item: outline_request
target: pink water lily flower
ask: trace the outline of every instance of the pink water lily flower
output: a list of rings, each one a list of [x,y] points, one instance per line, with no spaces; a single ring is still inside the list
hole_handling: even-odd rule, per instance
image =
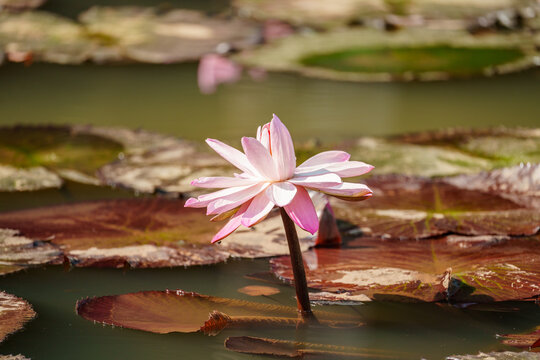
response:
[[[213,237],[212,242],[220,241],[241,226],[251,227],[264,219],[275,206],[283,207],[290,218],[301,228],[313,234],[318,230],[319,222],[315,208],[307,190],[314,190],[346,200],[363,200],[372,196],[372,191],[364,184],[342,182],[342,177],[352,177],[362,175],[372,170],[374,166],[358,161],[349,161],[351,155],[343,151],[325,151],[310,158],[297,167],[293,143],[289,131],[275,114],[270,123],[258,128],[256,138],[242,137],[242,144],[244,153],[217,140],[211,139],[206,140],[209,146],[225,159],[243,172],[232,177],[205,177],[194,180],[191,184],[203,188],[225,188],[218,191],[187,200],[185,206],[198,208],[207,207],[207,215],[215,215],[212,220],[221,220],[231,217],[227,224]]]

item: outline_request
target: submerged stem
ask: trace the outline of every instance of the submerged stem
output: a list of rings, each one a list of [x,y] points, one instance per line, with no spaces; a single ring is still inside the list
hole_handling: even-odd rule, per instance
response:
[[[290,218],[284,209],[285,208],[280,207],[280,211],[284,226],[289,248],[290,255],[294,278],[294,283],[296,291],[297,302],[298,308],[304,317],[310,317],[312,313],[309,300],[309,296],[304,266],[300,247],[296,230],[294,223]]]

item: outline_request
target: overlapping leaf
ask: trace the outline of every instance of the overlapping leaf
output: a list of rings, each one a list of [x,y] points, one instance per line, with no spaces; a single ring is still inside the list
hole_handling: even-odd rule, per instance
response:
[[[533,351],[540,352],[540,327],[538,327],[533,331],[526,334],[511,334],[503,335],[502,338],[503,338],[502,342],[507,345],[516,347],[523,348]]]
[[[285,326],[295,326],[303,322],[296,309],[292,307],[255,303],[239,300],[202,295],[195,293],[177,290],[175,291],[148,291],[112,296],[84,299],[77,303],[77,313],[84,318],[106,324],[157,333],[182,332],[194,332],[201,331],[208,334],[215,334],[226,328],[238,327]],[[361,319],[357,319],[336,313],[316,312],[317,319],[323,324],[334,326],[352,327],[361,326]]]
[[[471,242],[450,237],[440,239],[417,241],[382,241],[378,239],[358,238],[349,248],[331,249],[314,249],[307,253],[309,259],[307,269],[308,286],[322,291],[312,294],[312,299],[333,301],[383,299],[415,301],[487,302],[524,299],[540,295],[540,241],[539,237],[508,239],[494,238]],[[285,257],[271,259],[273,273],[286,280],[292,281],[293,277],[289,259]]]
[[[332,205],[338,219],[345,220],[358,227],[365,233],[385,238],[404,239],[419,239],[451,233],[467,235],[533,235],[540,229],[540,212],[526,203],[519,203],[503,197],[498,190],[489,190],[490,183],[484,183],[485,191],[470,190],[458,187],[441,180],[399,176],[386,176],[368,179],[367,183],[374,192],[373,198],[368,202],[353,203],[333,200]]]
[[[0,343],[10,334],[19,330],[23,327],[24,324],[34,318],[36,314],[30,305],[24,300],[13,295],[0,291]]]
[[[20,270],[32,265],[46,264],[58,258],[60,251],[46,242],[35,241],[20,235],[16,230],[0,228],[0,275],[6,274]]]
[[[114,200],[72,204],[12,212],[0,214],[0,228],[18,229],[25,237],[36,240],[49,239],[51,244],[56,245],[76,266],[94,266],[121,267],[127,265],[134,267],[186,266],[208,264],[224,261],[231,256],[246,257],[262,257],[286,254],[288,249],[279,217],[273,216],[253,229],[248,229],[235,233],[220,244],[211,245],[210,240],[223,224],[210,221],[202,209],[184,208],[184,201],[160,198],[141,198],[126,200]],[[302,235],[302,249],[307,249],[315,240],[305,232]]]
[[[380,350],[358,348],[321,344],[299,342],[284,340],[271,339],[248,336],[243,336],[239,337],[230,337],[226,339],[225,344],[226,348],[233,351],[243,353],[261,355],[269,355],[274,357],[287,358],[314,359],[383,359],[388,358],[395,359],[398,355],[388,351]]]

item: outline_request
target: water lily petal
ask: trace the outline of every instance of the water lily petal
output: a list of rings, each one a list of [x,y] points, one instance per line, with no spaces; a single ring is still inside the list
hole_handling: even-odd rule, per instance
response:
[[[342,151],[326,151],[315,155],[310,158],[297,167],[298,169],[302,168],[328,164],[333,163],[340,162],[344,162],[349,160],[351,155],[346,152]]]
[[[248,160],[245,154],[234,148],[217,140],[213,139],[207,139],[206,141],[209,146],[221,156],[239,169],[250,174],[257,176],[258,172],[256,171]]]
[[[296,165],[296,158],[292,139],[288,130],[278,117],[274,114],[273,118],[270,124],[270,133],[271,151],[273,159],[275,163],[280,180],[285,180],[290,178],[293,176]]]
[[[324,188],[336,186],[342,183],[341,177],[333,173],[328,173],[326,174],[310,176],[296,176],[288,181],[296,185],[309,187],[312,188],[320,188],[320,187]]]
[[[249,205],[249,202],[243,205],[234,215],[228,222],[213,238],[211,242],[214,243],[226,237],[236,230],[241,224],[242,215],[244,214]]]
[[[241,186],[247,186],[252,185],[261,181],[257,179],[248,179],[236,177],[202,177],[192,181],[191,185],[203,188],[225,188]]]
[[[336,163],[332,164],[324,168],[329,171],[338,175],[341,177],[353,177],[363,175],[371,171],[375,166],[358,161],[346,161],[348,162]]]
[[[293,199],[297,191],[297,187],[289,182],[277,182],[279,183],[274,183],[270,185],[266,191],[266,196],[276,205],[282,207],[289,204]]]
[[[270,123],[258,127],[257,134],[257,140],[259,140],[263,145],[266,148],[271,152],[270,139],[270,131],[269,129]]]
[[[239,193],[253,185],[248,186],[244,186],[227,188],[207,194],[202,195],[197,198],[191,198],[186,201],[185,206],[186,207],[200,208],[205,207],[217,199],[221,197],[226,197],[236,193]]]
[[[207,215],[213,214],[217,214],[225,212],[230,210],[244,203],[257,195],[268,187],[270,183],[261,182],[229,195],[220,197],[217,199],[209,203],[207,209]]]
[[[273,208],[275,204],[267,197],[265,193],[261,193],[255,197],[254,197],[246,211],[242,217],[242,225],[249,227],[254,225],[266,217]]]
[[[318,190],[326,194],[331,195],[337,197],[341,199],[353,201],[357,200],[363,200],[372,196],[372,192],[370,188],[364,184],[352,183],[345,182],[337,186],[325,188],[319,188]]]
[[[291,219],[299,226],[303,229],[313,234],[318,231],[319,222],[315,208],[312,201],[307,192],[303,187],[297,187],[297,193],[291,203],[283,207]]]
[[[267,149],[257,139],[249,137],[242,137],[242,144],[243,148],[248,160],[257,171],[266,178],[270,180],[278,180],[278,174],[272,157]]]

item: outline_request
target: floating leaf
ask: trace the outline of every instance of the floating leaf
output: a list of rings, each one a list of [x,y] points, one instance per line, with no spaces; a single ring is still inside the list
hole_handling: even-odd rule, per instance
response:
[[[457,187],[464,189],[491,193],[495,193],[504,198],[509,199],[519,204],[523,204],[528,207],[536,208],[540,208],[540,164],[523,164],[511,167],[499,169],[472,175],[462,175],[444,179],[444,181]]]
[[[209,221],[202,209],[185,208],[183,200],[156,198],[139,198],[141,199],[111,200],[71,204],[12,212],[0,214],[0,228],[18,229],[25,237],[38,240],[49,239],[51,243],[59,247],[75,266],[91,266],[122,267],[128,264],[133,267],[187,266],[217,263],[223,261],[232,256],[252,258],[288,254],[287,242],[277,216],[272,216],[254,228],[236,232],[220,244],[211,245],[210,240],[223,224]],[[302,250],[306,250],[315,240],[304,231],[301,235]]]
[[[391,33],[373,29],[340,29],[322,33],[298,34],[283,39],[279,42],[266,45],[256,50],[242,53],[235,58],[247,66],[255,66],[274,71],[293,71],[308,76],[337,80],[354,81],[399,81],[421,80],[425,81],[442,80],[454,77],[466,77],[516,71],[534,66],[534,53],[531,49],[531,36],[516,34],[509,35],[493,34],[476,37],[463,30],[414,29],[410,28]]]
[[[502,335],[503,341],[502,339],[503,344],[507,345],[521,348],[525,348],[531,351],[535,351],[540,352],[540,327],[539,327],[530,333],[524,334],[510,334]]]
[[[200,331],[213,335],[225,328],[233,327],[272,326],[295,326],[303,322],[296,309],[292,307],[255,303],[239,300],[216,297],[178,290],[174,291],[148,291],[112,296],[85,299],[78,302],[76,308],[78,314],[84,318],[105,324],[158,333],[181,332],[193,332]],[[361,325],[360,319],[356,319],[336,313],[316,312],[317,317],[321,323],[333,326],[353,327]]]
[[[7,57],[10,61],[31,63],[33,61],[42,61],[63,64],[80,64],[89,59],[95,47],[95,43],[86,36],[84,29],[80,25],[69,19],[54,14],[41,11],[29,11],[18,13],[0,12],[0,46],[6,53]]]
[[[176,62],[196,60],[203,55],[214,52],[219,44],[225,43],[234,48],[238,49],[253,45],[258,30],[251,25],[236,19],[226,20],[206,17],[203,13],[197,11],[176,9],[164,12],[160,12],[157,8],[131,7],[99,7],[95,6],[81,14],[79,18],[89,34],[97,39],[101,39],[104,46],[115,50],[113,61],[119,57],[141,62],[166,64]]]
[[[251,286],[246,286],[239,289],[237,290],[241,293],[243,293],[250,296],[267,296],[274,295],[280,293],[279,289],[275,288],[276,287],[262,286],[253,285]]]
[[[17,168],[10,166],[0,165],[0,191],[7,191],[11,192],[16,191],[29,191],[61,187],[63,183],[62,179],[54,173],[42,167],[35,167],[24,169]]]
[[[406,18],[410,15],[416,19],[420,18],[423,26],[427,21],[431,27],[444,26],[444,23],[437,23],[437,19],[452,19],[453,26],[460,25],[464,27],[470,19],[492,12],[504,9],[514,10],[522,6],[533,5],[534,2],[525,0],[477,1],[458,2],[450,0],[419,0],[397,1],[369,0],[354,0],[334,2],[331,7],[324,1],[286,0],[234,0],[233,5],[240,14],[259,20],[278,19],[302,26],[312,26],[316,28],[328,28],[344,26],[350,23],[359,23],[372,21],[376,19],[397,17],[396,15]],[[412,26],[418,26],[418,21],[411,21]]]
[[[0,344],[8,335],[21,329],[25,323],[34,318],[36,314],[30,305],[24,300],[13,295],[0,291]]]
[[[452,233],[467,235],[531,235],[536,233],[540,226],[540,214],[537,210],[504,198],[496,191],[481,192],[459,188],[441,180],[398,176],[371,177],[366,182],[374,192],[373,198],[367,203],[353,203],[334,200],[332,204],[337,218],[347,221],[361,229],[365,233],[385,238],[418,239]]]
[[[480,353],[477,355],[454,355],[446,358],[446,360],[540,360],[540,355],[528,352],[522,352],[518,353],[514,352],[492,352],[490,353]]]
[[[239,337],[230,337],[225,340],[225,347],[230,350],[242,353],[261,355],[268,355],[276,357],[311,359],[373,359],[396,358],[397,354],[393,354],[389,351],[350,347],[300,342],[245,336]]]
[[[6,274],[20,270],[31,265],[45,264],[57,259],[60,253],[57,249],[49,244],[32,240],[20,235],[18,231],[9,229],[0,229],[0,275]]]
[[[62,184],[59,177],[51,172],[61,173],[67,177],[84,182],[97,183],[96,172],[100,167],[117,159],[123,148],[118,142],[99,136],[88,133],[77,132],[73,128],[58,126],[17,126],[0,128],[0,164],[10,165],[0,167],[0,178],[2,183],[13,184],[10,190],[34,190],[47,187],[58,187]],[[19,169],[16,171],[8,171],[14,167]],[[92,180],[84,180],[88,177]]]
[[[39,7],[44,4],[46,0],[0,0],[0,11],[4,9],[15,10],[20,10],[31,9]]]
[[[22,355],[18,354],[20,355],[0,355],[0,360],[30,360]]]
[[[377,239],[359,238],[347,248],[333,249],[315,249],[305,254],[315,258],[307,268],[306,273],[309,287],[323,291],[312,295],[312,300],[344,301],[351,300],[388,299],[402,301],[419,301],[482,302],[516,300],[529,298],[540,295],[540,239],[536,237],[483,242],[467,246],[451,241],[446,238],[420,241],[382,241]],[[289,259],[285,257],[271,259],[272,270],[277,276],[291,282],[293,277]]]

